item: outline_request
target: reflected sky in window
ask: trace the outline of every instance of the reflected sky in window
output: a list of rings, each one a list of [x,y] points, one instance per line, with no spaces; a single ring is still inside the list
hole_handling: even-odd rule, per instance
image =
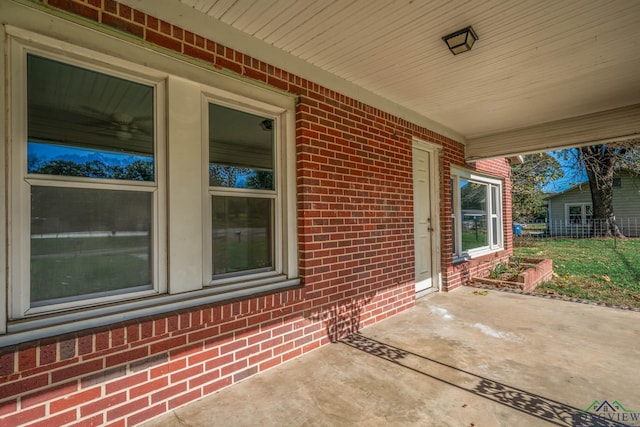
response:
[[[42,174],[114,179],[125,179],[147,181],[153,181],[153,157],[122,152],[122,153],[112,151],[36,142],[28,142],[28,174]]]

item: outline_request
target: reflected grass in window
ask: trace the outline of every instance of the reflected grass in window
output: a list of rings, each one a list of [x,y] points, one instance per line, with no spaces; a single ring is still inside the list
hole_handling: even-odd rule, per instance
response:
[[[460,179],[460,201],[462,220],[461,234],[462,246],[462,251],[488,246],[487,223],[487,185]]]
[[[273,269],[272,229],[272,209],[273,200],[268,198],[259,198],[212,196],[212,241],[213,247],[212,258],[214,279],[217,276],[254,270],[267,271]]]
[[[150,218],[152,194],[147,192],[48,187],[33,186],[32,191],[31,216],[31,305],[42,305],[61,298],[85,299],[94,294],[116,292],[127,292],[141,287],[152,289],[151,227]]]
[[[45,301],[119,291],[141,286],[151,288],[151,281],[149,267],[149,236],[138,236],[136,237],[92,237],[78,238],[32,239],[31,276],[31,299],[33,303],[41,303]]]

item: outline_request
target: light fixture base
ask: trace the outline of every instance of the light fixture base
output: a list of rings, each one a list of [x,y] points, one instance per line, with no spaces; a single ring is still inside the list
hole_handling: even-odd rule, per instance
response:
[[[450,34],[442,38],[445,42],[453,55],[457,55],[464,52],[471,50],[475,42],[479,39],[477,35],[471,26],[468,27]]]

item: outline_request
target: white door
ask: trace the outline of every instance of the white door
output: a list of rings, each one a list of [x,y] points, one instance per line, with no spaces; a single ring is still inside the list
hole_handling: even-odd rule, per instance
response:
[[[431,159],[432,153],[414,146],[413,150],[414,202],[414,232],[415,274],[416,292],[421,292],[433,286],[434,269],[433,255],[434,219],[432,215],[432,189]]]

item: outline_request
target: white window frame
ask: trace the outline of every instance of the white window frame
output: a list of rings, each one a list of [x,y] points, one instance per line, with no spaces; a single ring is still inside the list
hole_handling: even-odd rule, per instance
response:
[[[205,231],[205,245],[203,265],[203,274],[205,278],[205,286],[219,286],[245,282],[252,280],[258,280],[286,274],[285,268],[290,248],[285,244],[284,231],[289,218],[295,217],[295,213],[287,209],[285,193],[287,180],[286,171],[286,128],[285,124],[287,111],[281,108],[261,103],[248,99],[230,99],[220,92],[209,88],[202,93],[202,133],[203,137],[202,148],[203,169],[205,172],[203,178],[203,186],[206,192],[204,205]],[[258,190],[239,188],[215,187],[209,185],[209,131],[208,114],[209,104],[214,104],[260,116],[273,120],[274,140],[273,153],[274,163],[273,178],[274,190]],[[213,279],[212,252],[212,222],[211,201],[213,196],[243,196],[255,198],[267,198],[273,200],[274,205],[272,222],[273,232],[273,270],[244,274],[240,273]]]
[[[296,96],[279,90],[258,85],[243,78],[229,76],[209,65],[185,60],[179,55],[167,56],[165,51],[121,36],[104,28],[98,31],[49,15],[19,7],[10,7],[6,17],[9,22],[19,22],[23,29],[6,24],[0,28],[0,45],[7,49],[0,57],[0,68],[9,70],[8,80],[0,84],[1,104],[9,113],[8,121],[0,120],[0,127],[9,137],[6,149],[0,151],[0,158],[8,166],[7,175],[0,176],[0,193],[6,196],[0,202],[8,214],[7,221],[0,226],[0,237],[5,236],[7,244],[0,247],[0,270],[8,272],[1,277],[0,308],[0,346],[4,346],[163,313],[296,287],[300,285],[298,272],[295,123]],[[96,68],[111,75],[157,84],[156,101],[157,145],[155,152],[157,192],[153,243],[157,282],[156,288],[140,298],[109,302],[103,300],[72,309],[60,306],[60,311],[41,313],[30,312],[24,317],[22,295],[12,293],[17,286],[26,286],[25,276],[30,262],[28,255],[30,212],[25,202],[26,145],[16,142],[26,140],[26,98],[20,96],[26,86],[26,75],[14,61],[16,47],[39,50],[48,58],[59,54],[64,63],[77,63],[86,68]],[[279,133],[276,159],[278,190],[275,218],[277,222],[277,269],[270,275],[246,277],[225,283],[213,283],[205,265],[211,260],[211,245],[206,242],[207,229],[212,221],[205,211],[210,204],[203,138],[202,100],[207,97],[262,113],[274,118]],[[110,188],[124,184],[110,181],[99,185]],[[135,182],[124,185],[144,186],[148,184]]]
[[[164,80],[167,75],[151,72],[133,64],[118,60],[74,46],[64,46],[64,50],[53,42],[37,36],[27,40],[11,37],[10,42],[11,110],[12,114],[11,139],[11,163],[10,167],[12,180],[11,197],[11,240],[13,249],[10,253],[11,276],[9,290],[9,318],[14,320],[47,313],[52,313],[76,308],[139,298],[166,292],[166,274],[164,209],[164,166]],[[26,113],[27,107],[26,78],[27,54],[31,54],[146,85],[154,88],[154,182],[139,182],[75,177],[36,175],[27,173],[27,126]],[[52,186],[68,188],[81,188],[99,190],[125,190],[152,193],[151,225],[152,259],[152,290],[116,293],[93,298],[82,299],[32,307],[30,299],[30,246],[31,190],[32,186]]]
[[[503,184],[502,180],[472,171],[460,168],[451,167],[452,197],[452,213],[451,217],[454,240],[453,245],[453,257],[454,261],[461,261],[465,259],[470,259],[502,250],[504,246],[504,238],[503,215],[502,209],[503,203]],[[488,245],[463,251],[462,250],[462,219],[460,193],[460,179],[481,184],[486,186],[487,232]],[[496,194],[500,197],[495,204],[495,212],[494,212],[492,200]],[[494,228],[497,227],[497,241],[493,242]],[[496,219],[496,225],[494,226],[494,219]]]
[[[591,207],[593,217],[593,210],[592,203],[588,202],[584,203],[578,202],[573,203],[569,202],[565,204],[564,208],[565,216],[565,226],[570,227],[574,227],[589,226],[591,219],[588,218],[587,213],[587,206]],[[570,207],[580,207],[581,211],[580,215],[581,217],[581,224],[574,224],[570,222]]]

